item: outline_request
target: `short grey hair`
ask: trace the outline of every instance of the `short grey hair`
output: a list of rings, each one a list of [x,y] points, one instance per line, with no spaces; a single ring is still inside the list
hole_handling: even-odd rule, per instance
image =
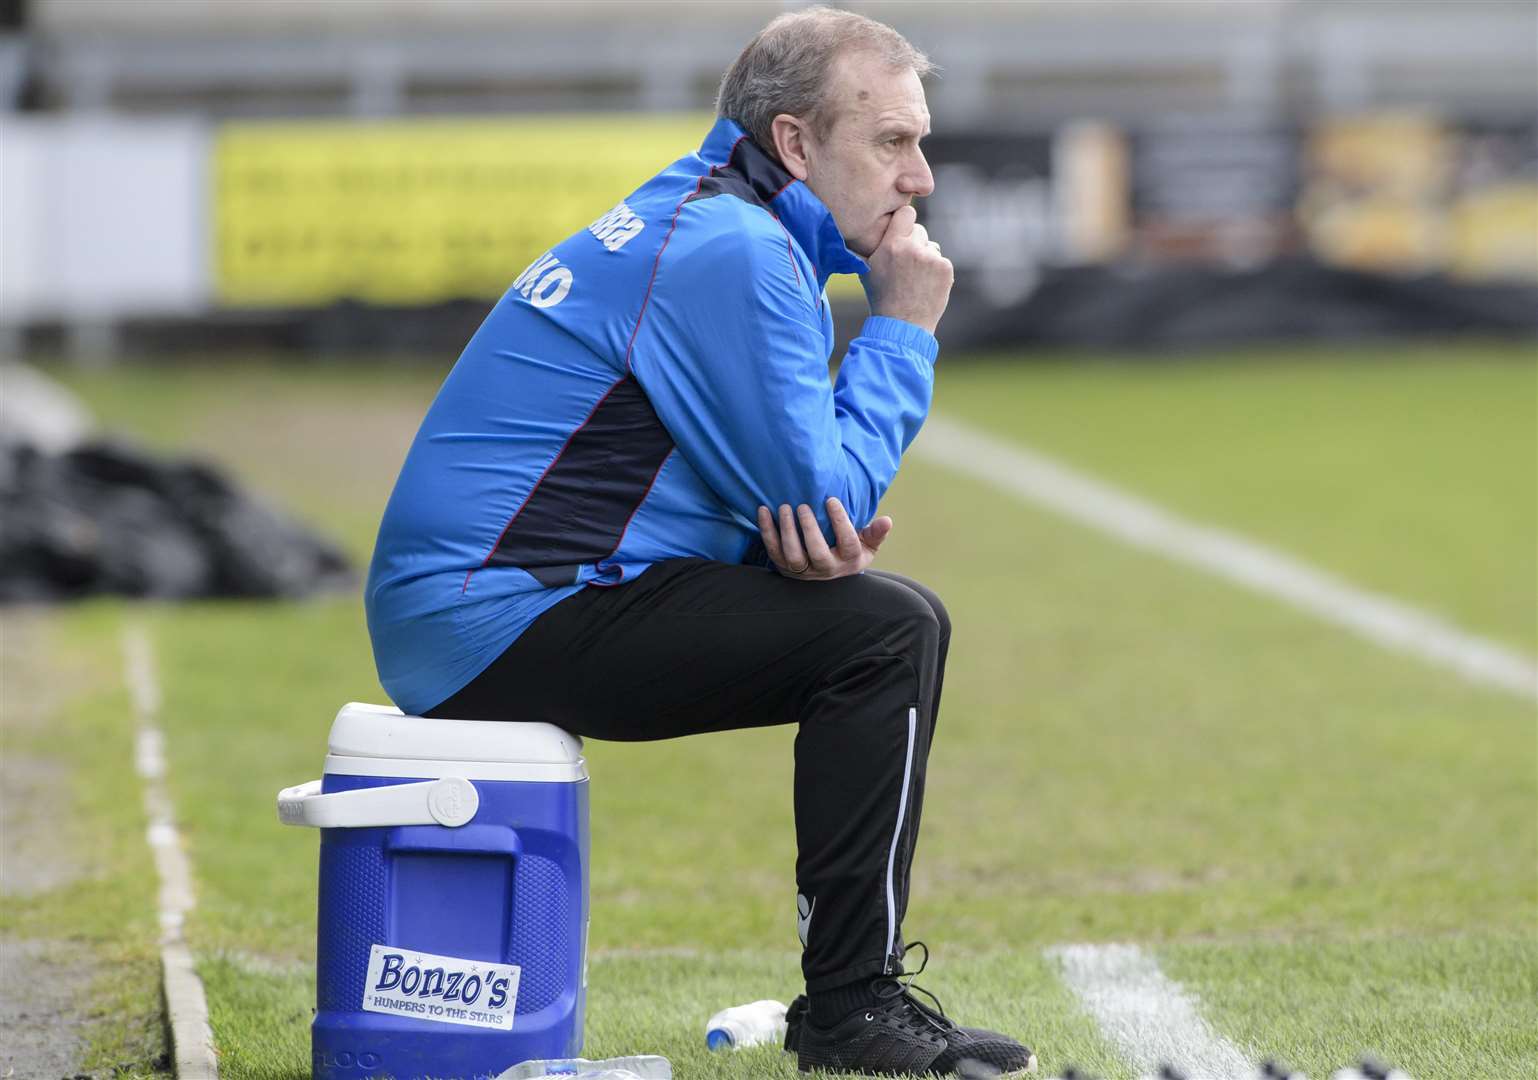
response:
[[[762,148],[773,154],[772,123],[776,115],[787,114],[808,119],[819,138],[826,135],[837,115],[826,98],[833,61],[845,51],[872,51],[894,68],[909,67],[921,78],[936,69],[930,59],[891,27],[853,12],[817,6],[777,16],[748,44],[723,77],[716,104],[717,117],[732,119],[744,128]]]

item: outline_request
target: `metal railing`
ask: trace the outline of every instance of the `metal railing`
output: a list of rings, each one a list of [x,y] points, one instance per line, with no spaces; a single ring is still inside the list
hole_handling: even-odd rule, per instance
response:
[[[681,110],[709,108],[720,74],[756,29],[783,4],[577,4],[524,19],[527,5],[483,5],[473,10],[507,13],[466,24],[464,4],[441,7],[455,18],[427,19],[439,6],[410,8],[417,20],[389,30],[365,15],[404,9],[385,0],[324,6],[260,5],[276,12],[272,27],[245,18],[221,31],[211,18],[187,20],[187,12],[216,16],[229,9],[222,1],[162,3],[133,4],[134,22],[92,24],[77,13],[92,6],[43,6],[31,36],[0,45],[0,86],[11,103],[28,80],[42,101],[63,110],[194,113],[210,117],[315,114],[368,116],[574,109]],[[1039,125],[1086,114],[1127,121],[1177,111],[1239,111],[1264,115],[1414,106],[1467,110],[1533,110],[1538,82],[1538,8],[1529,3],[1371,4],[1285,0],[1195,4],[1168,0],[1135,4],[862,4],[859,9],[892,22],[943,66],[929,96],[937,120]],[[334,17],[297,30],[283,20],[316,8]]]

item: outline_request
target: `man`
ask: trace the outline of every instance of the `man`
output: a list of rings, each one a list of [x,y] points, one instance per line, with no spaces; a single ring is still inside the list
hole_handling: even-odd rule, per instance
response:
[[[867,568],[893,524],[875,511],[929,408],[939,323],[953,282],[952,267],[916,222],[912,201],[934,188],[919,142],[930,126],[922,84],[930,62],[890,28],[852,13],[813,8],[774,19],[743,52],[722,81],[717,122],[698,152],[682,158],[526,269],[475,334],[427,414],[385,514],[365,596],[381,682],[405,712],[468,719],[542,718],[584,736],[633,741],[795,721],[798,922],[808,996],[795,1001],[787,1041],[802,1067],[918,1075],[982,1067],[990,1073],[1034,1069],[1032,1052],[1003,1035],[962,1028],[912,997],[901,927],[949,636],[945,608],[924,586]],[[827,375],[834,338],[824,288],[831,273],[861,273],[873,313],[845,354],[835,388]]]

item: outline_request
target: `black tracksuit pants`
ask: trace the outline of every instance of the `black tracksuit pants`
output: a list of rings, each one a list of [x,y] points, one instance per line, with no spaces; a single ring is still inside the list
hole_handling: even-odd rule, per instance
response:
[[[587,587],[543,614],[486,671],[427,715],[484,721],[534,716],[586,737],[623,741],[651,740],[722,730],[797,722],[794,804],[797,841],[798,922],[803,936],[803,970],[809,993],[818,993],[875,974],[900,971],[903,917],[950,631],[946,609],[930,590],[898,575],[873,570],[830,581],[796,581],[762,568],[685,558],[655,565],[633,582],[613,587]]]

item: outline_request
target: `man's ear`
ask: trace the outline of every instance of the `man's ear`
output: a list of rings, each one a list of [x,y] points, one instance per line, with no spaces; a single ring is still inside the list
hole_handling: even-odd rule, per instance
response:
[[[811,134],[807,122],[791,115],[782,113],[776,116],[771,125],[772,149],[784,168],[795,178],[804,182],[809,174],[808,141]]]

